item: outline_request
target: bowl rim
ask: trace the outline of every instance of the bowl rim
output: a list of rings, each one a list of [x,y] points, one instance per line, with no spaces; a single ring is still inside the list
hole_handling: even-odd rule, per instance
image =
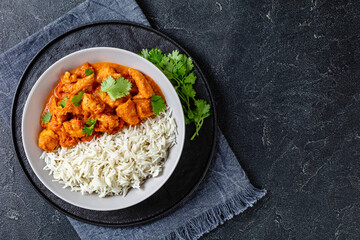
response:
[[[145,200],[157,192],[167,181],[170,178],[177,166],[182,154],[185,140],[185,133],[186,131],[184,118],[184,114],[179,97],[177,94],[175,89],[165,74],[152,63],[146,59],[130,51],[124,49],[112,47],[90,47],[73,52],[59,59],[49,66],[40,76],[32,87],[26,99],[22,113],[21,128],[21,132],[22,142],[27,160],[32,169],[36,176],[40,181],[48,190],[61,199],[66,202],[75,206],[85,209],[97,211],[109,211],[118,210],[130,207],[144,201]],[[180,148],[176,155],[176,159],[169,172],[166,176],[162,175],[157,177],[165,177],[158,186],[154,188],[139,201],[135,201],[123,207],[103,207],[100,209],[85,206],[72,201],[57,192],[40,176],[29,157],[28,150],[25,143],[24,132],[24,125],[25,117],[29,107],[29,100],[33,95],[37,87],[42,83],[39,80],[43,79],[46,74],[51,71],[55,67],[68,59],[73,57],[79,54],[90,51],[103,51],[102,50],[109,51],[107,50],[120,52],[124,54],[129,54],[135,57],[144,62],[164,78],[168,80],[171,91],[172,91],[171,96],[175,96],[176,101],[180,106],[180,115],[182,116],[182,120],[180,122],[176,122],[177,128],[176,130],[177,134],[176,144],[180,144]],[[66,189],[71,192],[77,194],[82,194],[79,192],[73,192],[68,188]],[[183,129],[183,133],[179,135],[179,128]],[[123,197],[120,195],[118,196],[108,196],[111,197]],[[43,171],[50,171],[48,170],[40,169]],[[97,200],[101,200],[100,196]],[[182,135],[181,139],[178,138]],[[93,195],[97,195],[95,192]],[[181,127],[178,125],[181,124]],[[55,81],[58,82],[59,80]],[[140,71],[142,70],[138,69]]]

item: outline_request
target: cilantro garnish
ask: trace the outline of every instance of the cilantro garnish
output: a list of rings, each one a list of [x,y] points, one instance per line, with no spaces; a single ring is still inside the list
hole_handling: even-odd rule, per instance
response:
[[[65,106],[68,98],[66,96],[61,102],[60,100],[59,107],[60,105],[63,109]]]
[[[155,94],[154,93],[151,97],[151,103],[153,112],[157,115],[160,115],[158,114],[166,109],[166,105],[163,98],[162,97]]]
[[[93,132],[93,130],[95,126],[97,120],[88,120],[85,122],[87,126],[85,126],[83,127],[83,131],[82,131],[86,136],[90,136]]]
[[[85,72],[86,75],[89,76],[95,72],[90,69],[86,69]]]
[[[203,124],[204,119],[210,115],[210,105],[204,100],[195,98],[196,92],[193,86],[196,81],[196,77],[193,71],[194,66],[191,58],[190,58],[183,54],[180,54],[178,50],[173,51],[167,55],[162,53],[162,51],[158,49],[143,49],[140,55],[154,64],[163,72],[173,85],[178,95],[181,100],[185,116],[185,124],[195,123],[196,128],[195,132],[191,138],[192,141],[199,133],[199,131]]]
[[[107,92],[110,97],[112,101],[114,101],[119,98],[121,98],[129,94],[130,91],[132,86],[132,83],[126,79],[122,77],[117,78],[116,80],[111,76],[108,77],[108,78],[104,80],[101,84],[101,88],[102,92]]]
[[[50,112],[46,112],[42,117],[43,118],[41,118],[44,124],[47,124],[51,119],[51,113]]]
[[[71,99],[74,105],[77,107],[80,105],[82,98],[82,97],[84,93],[84,91],[81,91]]]

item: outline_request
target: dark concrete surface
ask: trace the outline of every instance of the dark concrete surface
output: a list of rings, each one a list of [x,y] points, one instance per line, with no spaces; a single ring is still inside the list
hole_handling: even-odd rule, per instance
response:
[[[207,76],[215,98],[219,124],[244,169],[253,183],[268,190],[268,195],[254,206],[203,237],[203,239],[360,239],[360,123],[360,82],[360,1],[331,1],[319,0],[297,1],[209,0],[190,1],[147,0],[138,2],[154,28],[158,29],[176,40],[193,55]],[[9,146],[10,142],[9,128],[1,127],[0,142],[0,239],[77,239],[76,234],[64,216],[47,205],[33,190],[23,174]],[[83,1],[1,0],[0,5],[0,52],[5,51]],[[0,118],[0,127],[5,124]]]

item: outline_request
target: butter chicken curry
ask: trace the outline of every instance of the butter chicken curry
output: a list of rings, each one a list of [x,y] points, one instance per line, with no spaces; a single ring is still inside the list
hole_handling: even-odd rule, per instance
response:
[[[48,152],[52,152],[57,146],[68,147],[74,146],[81,141],[88,141],[104,133],[114,134],[129,125],[134,125],[141,124],[142,120],[154,115],[151,98],[155,96],[162,101],[165,99],[158,85],[148,76],[141,73],[138,70],[114,63],[107,63],[103,62],[90,64],[86,62],[79,67],[69,72],[68,71],[63,74],[55,88],[50,93],[44,107],[41,117],[40,124],[44,128],[40,134],[38,143],[39,147]]]

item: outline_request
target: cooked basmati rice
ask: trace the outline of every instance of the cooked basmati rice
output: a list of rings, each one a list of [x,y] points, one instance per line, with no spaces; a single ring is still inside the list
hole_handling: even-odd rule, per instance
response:
[[[176,143],[176,125],[169,109],[155,117],[148,119],[138,126],[132,126],[124,129],[116,134],[110,135],[106,133],[100,137],[87,142],[82,142],[73,147],[67,148],[60,147],[51,153],[44,151],[40,158],[45,160],[46,166],[43,168],[50,171],[56,181],[64,184],[64,188],[70,187],[72,191],[79,191],[83,194],[88,193],[98,193],[100,198],[110,195],[126,195],[131,188],[139,189],[142,183],[148,178],[158,176],[162,171],[163,166],[169,150]]]

